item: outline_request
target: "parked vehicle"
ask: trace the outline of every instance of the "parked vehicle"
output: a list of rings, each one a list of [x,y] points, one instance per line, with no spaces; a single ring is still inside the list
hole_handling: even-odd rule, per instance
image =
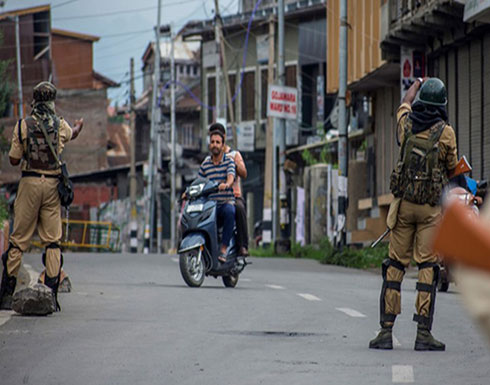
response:
[[[237,248],[235,243],[236,235],[236,229],[227,251],[227,260],[224,264],[218,260],[221,231],[218,227],[217,208],[217,202],[208,198],[210,194],[218,191],[218,183],[198,178],[186,190],[185,195],[187,200],[183,208],[181,224],[182,239],[178,249],[180,269],[184,281],[191,287],[200,287],[204,280],[205,276],[222,277],[223,282],[226,287],[235,287],[239,279],[240,274],[248,263],[245,258],[237,255]]]

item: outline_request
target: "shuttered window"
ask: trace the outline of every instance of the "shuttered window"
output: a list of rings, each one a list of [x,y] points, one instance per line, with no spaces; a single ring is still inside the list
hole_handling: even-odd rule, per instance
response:
[[[216,86],[215,78],[213,77],[208,77],[207,92],[207,103],[209,107],[214,107],[216,103],[216,89],[215,84]],[[208,124],[214,122],[214,110],[210,108],[209,110],[208,108]]]
[[[242,85],[241,104],[241,121],[248,121],[255,120],[255,72],[245,72]]]
[[[232,74],[228,76],[229,80],[230,89],[231,95],[232,100],[234,96],[236,91],[236,74]],[[227,121],[230,122],[231,118],[229,112],[228,102],[228,98],[227,96],[226,101],[227,106],[226,111]],[[235,122],[237,117],[236,114],[236,108],[235,110],[236,102],[236,98],[232,103],[233,113],[234,111],[234,116]]]

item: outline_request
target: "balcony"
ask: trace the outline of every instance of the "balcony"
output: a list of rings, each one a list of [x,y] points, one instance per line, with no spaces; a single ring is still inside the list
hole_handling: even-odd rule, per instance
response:
[[[434,49],[434,40],[440,45],[447,34],[451,31],[459,28],[464,29],[463,17],[464,11],[464,0],[387,0],[382,6],[381,37],[381,47],[383,51],[383,57],[388,60],[390,53],[399,55],[400,46],[406,46],[420,49],[426,52],[427,48]]]

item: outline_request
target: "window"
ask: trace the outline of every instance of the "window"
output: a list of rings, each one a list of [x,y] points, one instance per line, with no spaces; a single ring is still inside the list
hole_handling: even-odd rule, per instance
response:
[[[255,119],[255,72],[248,72],[244,74],[242,86],[242,91],[241,98],[242,96],[241,105],[242,110],[241,113],[241,121],[250,121]]]
[[[231,99],[235,95],[236,89],[236,75],[234,74],[230,74],[232,75],[228,75],[231,94]],[[237,117],[236,114],[236,110],[235,108],[236,104],[236,100],[233,100],[232,105],[235,120],[235,122]],[[228,106],[227,105],[226,111],[227,117],[227,121],[230,123],[231,119]],[[227,103],[225,104],[228,104],[228,98],[226,98]]]
[[[286,77],[285,82],[286,86],[297,88],[296,69],[296,65],[286,66]]]
[[[261,72],[261,119],[266,119],[267,117],[267,109],[268,87],[268,69],[263,69]]]
[[[209,77],[207,81],[208,85],[207,89],[208,97],[207,99],[208,103],[207,103],[209,107],[214,107],[216,102],[215,79],[214,77]],[[212,123],[214,120],[214,110],[210,109],[208,109],[208,123]]]

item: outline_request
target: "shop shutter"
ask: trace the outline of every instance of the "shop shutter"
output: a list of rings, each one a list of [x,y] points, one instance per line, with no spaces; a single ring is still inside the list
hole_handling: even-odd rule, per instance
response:
[[[483,90],[484,97],[483,106],[483,116],[482,118],[484,123],[483,142],[483,169],[482,171],[484,179],[490,179],[490,32],[484,36],[483,45],[483,62],[484,60],[483,66],[484,72],[482,81],[484,85]]]
[[[456,86],[457,73],[456,69],[457,59],[456,51],[454,49],[448,52],[448,63],[447,61],[448,75],[447,87],[448,95],[448,103],[449,123],[453,126],[457,134],[458,130],[457,121],[456,115],[457,107],[457,84]]]
[[[482,96],[481,87],[482,77],[481,58],[482,54],[481,49],[481,40],[477,39],[472,41],[470,44],[470,64],[469,68],[470,96],[470,147],[471,163],[473,168],[472,175],[475,178],[481,178],[482,160],[481,142],[482,140],[482,113],[481,102]]]
[[[471,163],[470,154],[470,80],[469,49],[469,45],[466,45],[459,48],[457,54],[458,59],[457,64],[458,69],[457,74],[457,89],[458,109],[457,113],[458,121],[457,123],[458,127],[458,133],[457,137],[458,145],[458,150],[459,156],[466,155]]]

